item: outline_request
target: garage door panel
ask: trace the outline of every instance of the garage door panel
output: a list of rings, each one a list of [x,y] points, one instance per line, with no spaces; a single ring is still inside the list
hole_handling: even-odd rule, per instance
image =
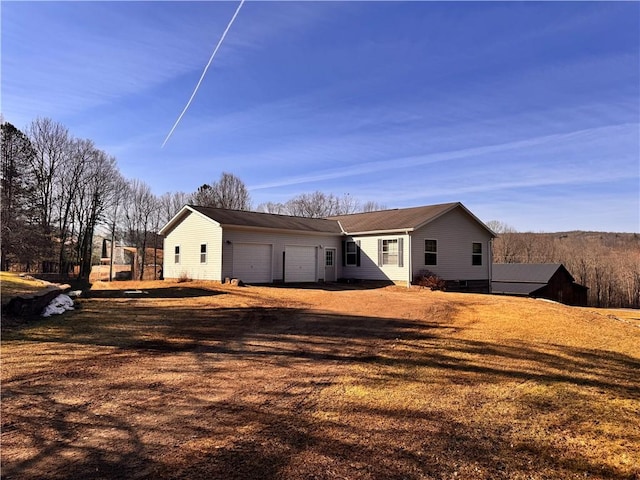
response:
[[[285,246],[285,282],[314,282],[318,279],[316,273],[317,267],[317,255],[315,246]]]
[[[245,283],[271,283],[273,278],[272,275],[272,246],[269,244],[243,244],[239,243],[233,245],[233,277],[241,280]]]

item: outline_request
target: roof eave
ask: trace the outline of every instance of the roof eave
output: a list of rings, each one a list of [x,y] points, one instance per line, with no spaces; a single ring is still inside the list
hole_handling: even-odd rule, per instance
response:
[[[415,229],[411,227],[407,228],[401,228],[386,230],[361,231],[353,231],[355,232],[347,231],[345,233],[350,236],[361,235],[380,235],[389,234],[406,233],[413,232]]]
[[[242,225],[230,224],[221,224],[222,229],[233,229],[247,231],[259,231],[275,233],[290,233],[307,235],[322,236],[334,236],[338,237],[343,235],[339,232],[328,232],[311,230],[293,229],[287,229],[275,228],[256,226]]]

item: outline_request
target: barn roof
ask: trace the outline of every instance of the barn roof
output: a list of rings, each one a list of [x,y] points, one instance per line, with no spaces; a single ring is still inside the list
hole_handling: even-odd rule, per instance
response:
[[[496,293],[510,295],[520,295],[527,296],[547,285],[546,283],[538,283],[530,282],[532,283],[516,282],[500,282],[492,281],[491,287],[493,293]]]
[[[543,284],[547,284],[551,278],[560,268],[564,268],[563,264],[557,263],[535,264],[508,263],[510,264],[494,264],[492,267],[492,282],[524,283]],[[567,270],[567,273],[573,282],[574,279]]]

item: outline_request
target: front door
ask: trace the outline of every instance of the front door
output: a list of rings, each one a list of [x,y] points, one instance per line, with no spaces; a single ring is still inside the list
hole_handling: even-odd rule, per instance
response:
[[[336,265],[335,261],[336,253],[336,248],[325,248],[325,281],[332,282],[336,281]]]

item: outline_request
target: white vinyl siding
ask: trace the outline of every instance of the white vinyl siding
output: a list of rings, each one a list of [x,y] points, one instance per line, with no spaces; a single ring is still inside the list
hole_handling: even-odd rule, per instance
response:
[[[264,243],[272,246],[272,281],[276,282],[284,280],[289,281],[284,275],[284,263],[283,254],[287,246],[312,247],[318,251],[314,258],[314,281],[324,278],[324,248],[333,248],[340,252],[341,246],[341,237],[336,235],[321,235],[299,233],[271,232],[263,230],[255,230],[236,228],[226,228],[223,235],[222,246],[222,255],[223,265],[222,278],[233,278],[233,249],[235,243]],[[340,266],[338,264],[336,275],[341,276]],[[305,270],[309,271],[308,265]]]
[[[166,255],[162,275],[166,278],[178,278],[184,275],[192,279],[213,280],[221,280],[222,261],[220,244],[222,237],[222,230],[217,223],[197,213],[188,212],[183,220],[172,230],[166,234],[164,241],[165,250],[173,255]],[[203,244],[207,244],[206,263],[201,263],[201,248]],[[176,259],[175,246],[179,246],[179,259]]]
[[[405,282],[409,279],[408,263],[408,248],[404,247],[409,244],[409,237],[405,234],[392,234],[388,235],[354,236],[353,240],[360,243],[360,266],[347,266],[343,267],[343,276],[346,278],[354,278],[366,280],[385,280],[397,282]],[[397,261],[391,265],[383,265],[381,248],[384,240],[391,240],[396,242],[397,248]]]
[[[489,279],[489,262],[487,258],[491,237],[488,231],[474,219],[461,209],[457,208],[429,223],[412,234],[413,253],[412,257],[413,275],[417,274],[421,269],[427,269],[435,273],[445,280],[478,280]],[[425,265],[425,253],[424,246],[427,239],[437,241],[437,265]],[[482,266],[472,266],[472,245],[475,241],[482,244]]]

